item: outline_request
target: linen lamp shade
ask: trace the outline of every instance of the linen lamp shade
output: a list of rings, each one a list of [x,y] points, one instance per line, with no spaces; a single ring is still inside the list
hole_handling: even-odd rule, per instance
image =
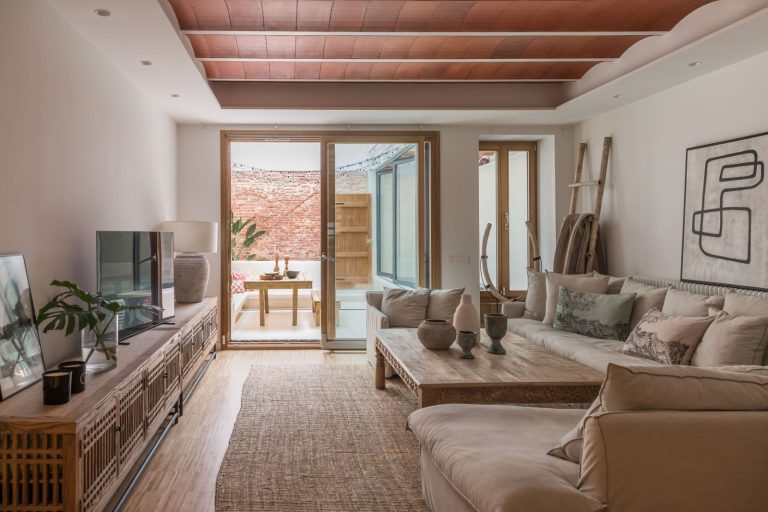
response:
[[[163,224],[163,231],[169,231],[174,233],[174,251],[179,252],[202,253],[217,253],[218,224],[214,222],[188,221],[168,221]]]
[[[174,232],[174,250],[177,254],[174,259],[174,280],[175,294],[177,302],[201,302],[205,294],[209,278],[210,269],[208,261],[201,253],[217,253],[217,244],[218,224],[211,222],[185,221],[169,221],[164,223],[162,227],[164,231]]]

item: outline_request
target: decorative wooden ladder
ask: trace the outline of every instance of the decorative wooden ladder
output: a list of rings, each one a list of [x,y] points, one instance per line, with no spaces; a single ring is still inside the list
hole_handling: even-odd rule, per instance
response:
[[[569,213],[571,215],[576,213],[579,192],[582,187],[597,187],[597,194],[593,211],[590,238],[586,258],[585,272],[592,272],[596,263],[596,251],[598,231],[605,185],[607,174],[608,162],[612,145],[612,137],[605,137],[604,139],[600,170],[600,174],[598,180],[588,181],[581,181],[584,162],[587,147],[587,143],[580,143],[578,161],[573,184],[568,184],[571,189],[571,199]]]

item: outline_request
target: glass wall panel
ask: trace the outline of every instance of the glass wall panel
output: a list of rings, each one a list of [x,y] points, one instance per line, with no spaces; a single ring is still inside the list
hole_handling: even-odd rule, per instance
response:
[[[509,215],[509,290],[523,290],[527,289],[528,242],[527,229],[525,223],[529,220],[528,209],[528,196],[529,192],[528,173],[528,151],[508,151],[509,201],[508,209]]]

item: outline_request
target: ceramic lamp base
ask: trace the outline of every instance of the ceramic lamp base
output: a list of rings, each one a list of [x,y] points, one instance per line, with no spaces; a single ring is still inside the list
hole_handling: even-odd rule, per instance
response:
[[[201,302],[205,295],[209,278],[210,268],[207,260],[201,253],[179,253],[174,259],[174,278],[175,298],[178,303],[190,303]]]

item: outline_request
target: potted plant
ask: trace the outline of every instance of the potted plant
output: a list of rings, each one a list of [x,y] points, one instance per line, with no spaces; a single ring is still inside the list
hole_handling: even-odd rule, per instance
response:
[[[79,288],[75,283],[59,280],[53,280],[50,285],[65,288],[39,310],[38,323],[43,329],[44,333],[55,330],[63,330],[68,337],[77,329],[81,331],[82,355],[89,372],[95,372],[108,370],[117,366],[118,322],[121,314],[135,314],[142,311],[156,313],[162,310],[158,307],[144,304],[128,305],[118,301],[109,301],[102,296],[89,293]]]
[[[252,246],[259,238],[266,233],[262,230],[257,230],[257,225],[253,223],[253,219],[244,219],[242,218],[234,219],[234,213],[230,210],[231,242],[231,261],[240,260],[244,252]],[[245,259],[250,262],[255,259],[255,255],[249,253]],[[239,243],[239,234],[245,230],[242,243]]]

